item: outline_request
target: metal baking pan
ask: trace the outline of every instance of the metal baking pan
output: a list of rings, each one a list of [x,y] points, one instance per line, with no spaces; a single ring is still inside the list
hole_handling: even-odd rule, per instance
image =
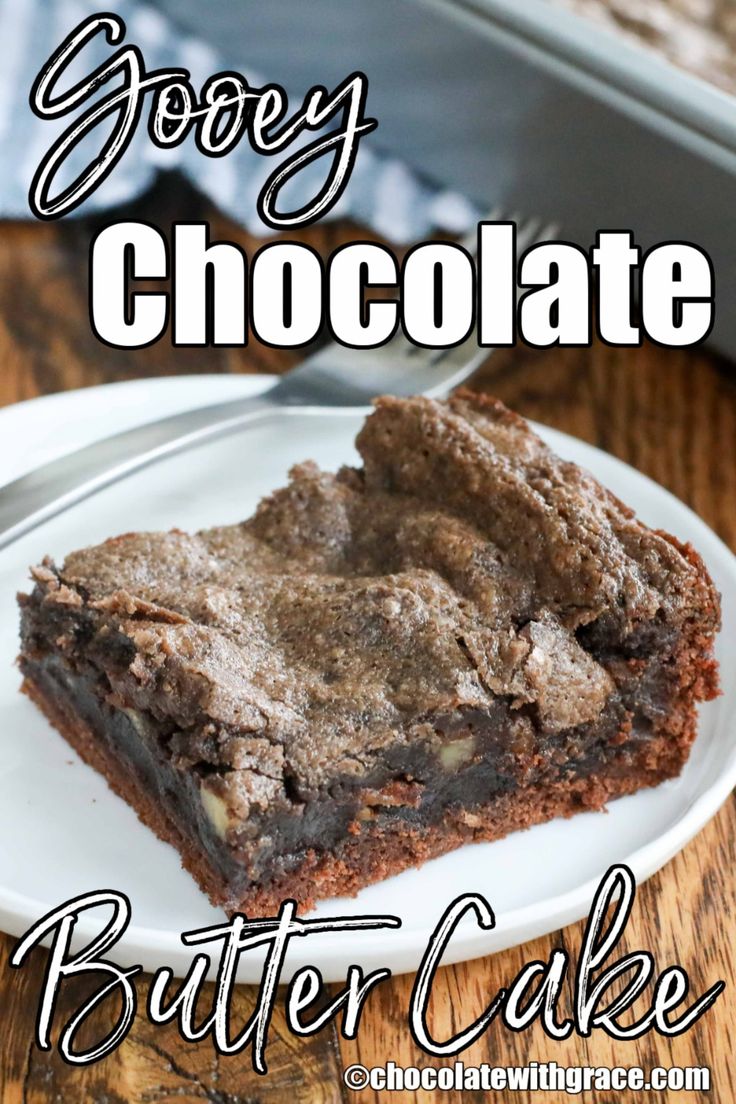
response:
[[[666,240],[692,240],[708,250],[715,266],[717,294],[716,324],[709,341],[723,352],[736,357],[736,314],[725,307],[736,300],[736,221],[732,212],[736,190],[736,99],[610,31],[546,0],[371,0],[370,4],[344,0],[279,0],[268,5],[252,0],[221,0],[202,9],[201,0],[158,0],[175,21],[219,47],[234,68],[253,69],[300,95],[311,83],[334,84],[355,68],[366,72],[370,80],[369,111],[379,119],[379,129],[367,140],[402,157],[421,172],[464,191],[485,207],[494,204],[561,222],[565,237],[589,246],[597,228],[631,228],[642,247]]]

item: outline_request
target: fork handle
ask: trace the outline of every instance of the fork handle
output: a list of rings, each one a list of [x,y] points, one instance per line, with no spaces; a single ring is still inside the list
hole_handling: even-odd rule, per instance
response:
[[[262,395],[218,403],[169,416],[119,433],[92,443],[37,468],[0,488],[0,548],[4,548],[45,521],[92,494],[159,459],[218,437],[275,414],[306,413],[305,408],[287,408],[267,391]]]

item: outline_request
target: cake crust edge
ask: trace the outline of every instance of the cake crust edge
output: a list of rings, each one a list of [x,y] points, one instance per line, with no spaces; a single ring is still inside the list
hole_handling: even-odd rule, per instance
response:
[[[489,803],[469,810],[449,807],[441,823],[421,829],[398,823],[375,826],[355,821],[337,849],[326,852],[306,851],[299,866],[266,886],[252,885],[245,896],[236,901],[223,896],[223,882],[194,838],[184,835],[153,794],[119,756],[114,755],[75,711],[71,699],[63,700],[60,692],[53,699],[30,674],[25,674],[22,689],[84,762],[104,777],[110,789],[133,809],[140,821],[160,839],[177,849],[181,862],[213,904],[224,908],[228,914],[241,913],[254,917],[275,916],[283,900],[294,899],[302,911],[310,911],[319,899],[357,895],[364,888],[473,842],[490,842],[559,817],[570,818],[583,811],[603,811],[609,801],[656,785],[681,773],[697,730],[690,711],[683,708],[675,736],[670,728],[644,743],[627,766],[588,775],[533,784],[494,797]]]

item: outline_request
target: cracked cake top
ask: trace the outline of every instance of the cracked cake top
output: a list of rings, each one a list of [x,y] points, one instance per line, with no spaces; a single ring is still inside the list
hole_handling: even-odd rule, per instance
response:
[[[431,718],[490,708],[500,697],[549,735],[596,720],[616,687],[616,665],[605,660],[614,647],[634,657],[647,632],[678,633],[695,617],[710,632],[718,626],[718,600],[696,555],[665,535],[650,530],[587,473],[555,456],[524,422],[497,401],[462,391],[445,403],[422,399],[379,399],[357,440],[364,467],[329,474],[309,462],[292,469],[289,485],[262,501],[253,517],[242,524],[203,531],[128,534],[71,554],[59,570],[49,561],[34,573],[47,602],[67,608],[85,633],[85,659],[108,679],[110,699],[168,725],[171,753],[185,763],[209,764],[242,814],[284,793],[287,776],[296,792],[313,792],[332,777],[364,775],[381,750],[402,741],[435,739]]]

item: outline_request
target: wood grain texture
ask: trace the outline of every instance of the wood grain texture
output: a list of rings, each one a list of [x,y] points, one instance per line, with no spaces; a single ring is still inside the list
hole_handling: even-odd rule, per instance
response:
[[[406,1021],[412,978],[396,978],[371,994],[356,1042],[339,1041],[331,1028],[312,1040],[298,1040],[289,1034],[278,1006],[268,1053],[270,1072],[264,1079],[251,1072],[249,1055],[218,1059],[210,1044],[184,1045],[171,1027],[153,1028],[140,1015],[130,1037],[111,1059],[84,1071],[65,1065],[56,1052],[39,1052],[32,1043],[34,1019],[46,954],[40,950],[20,972],[7,968],[11,939],[0,935],[0,1101],[5,1104],[81,1101],[99,1104],[126,1102],[240,1104],[406,1101],[481,1101],[482,1093],[349,1093],[341,1085],[341,1069],[351,1063],[417,1065],[434,1064],[413,1045]],[[525,415],[570,432],[617,455],[663,484],[695,509],[736,550],[736,370],[708,353],[668,351],[651,346],[619,351],[596,344],[591,350],[535,351],[520,348],[495,354],[478,374],[474,386],[493,393]],[[723,977],[728,986],[713,1009],[692,1031],[671,1041],[652,1034],[637,1043],[614,1044],[604,1035],[552,1043],[538,1028],[516,1035],[495,1026],[462,1057],[467,1064],[485,1061],[499,1065],[525,1064],[531,1059],[590,1065],[711,1065],[714,1087],[707,1099],[728,1104],[736,1099],[733,1056],[736,1051],[736,938],[735,934],[736,806],[732,796],[720,813],[678,857],[640,889],[622,950],[650,948],[660,970],[676,961],[686,967],[696,994]],[[245,350],[173,349],[166,339],[143,351],[110,350],[91,335],[87,303],[87,250],[95,222],[87,219],[52,225],[3,225],[0,235],[0,404],[54,391],[141,376],[201,372],[280,371],[298,356],[250,344]],[[521,948],[440,971],[435,987],[430,1026],[440,1039],[475,1019],[502,984],[510,982],[525,961],[546,959],[555,946],[577,953],[583,925],[578,924]],[[167,177],[127,215],[141,215],[167,229],[172,219],[211,218],[214,236],[228,236],[252,251],[254,240],[223,220],[177,178]],[[585,1095],[592,1104],[651,1099],[686,1104],[705,1097],[675,1093]],[[352,237],[350,226],[315,227],[304,236],[322,251]],[[556,1094],[507,1093],[494,1099],[536,1104],[563,1099]],[[62,989],[60,1016],[75,1009],[84,990],[70,982]],[[244,1020],[254,1005],[254,989],[238,988],[235,1018]],[[438,914],[446,903],[438,892]]]

